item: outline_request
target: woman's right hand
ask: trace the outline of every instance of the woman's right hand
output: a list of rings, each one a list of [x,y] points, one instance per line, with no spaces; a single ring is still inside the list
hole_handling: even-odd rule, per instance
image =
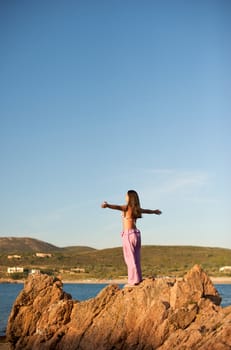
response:
[[[106,208],[107,206],[107,202],[105,201],[101,204],[101,208]]]

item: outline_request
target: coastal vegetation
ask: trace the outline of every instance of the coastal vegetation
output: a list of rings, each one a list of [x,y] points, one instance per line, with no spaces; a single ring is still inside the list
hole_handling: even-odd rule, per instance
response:
[[[126,277],[127,269],[124,263],[122,249],[121,247],[110,248],[106,249],[96,249],[89,247],[76,246],[60,248],[45,242],[36,240],[31,238],[24,238],[4,237],[0,239],[0,278],[4,279],[8,278],[15,279],[25,278],[28,273],[32,270],[36,270],[46,274],[58,276],[65,280],[98,279],[118,279]],[[230,273],[222,273],[218,271],[222,266],[231,265],[231,250],[223,248],[188,246],[159,246],[150,245],[143,246],[141,251],[142,257],[142,269],[144,277],[169,276],[181,277],[193,266],[197,264],[201,265],[206,272],[211,276],[230,276]],[[16,266],[25,268],[23,272],[8,273],[7,268]],[[44,254],[44,258],[35,254],[39,252]]]

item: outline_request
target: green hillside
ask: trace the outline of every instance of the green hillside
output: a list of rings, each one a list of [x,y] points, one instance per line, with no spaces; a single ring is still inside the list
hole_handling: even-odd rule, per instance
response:
[[[6,243],[2,249],[2,238],[0,238],[0,277],[20,277],[12,275],[6,275],[7,267],[14,266],[19,266],[23,267],[27,270],[34,268],[39,269],[43,272],[61,276],[62,278],[67,279],[112,278],[119,278],[127,275],[127,270],[123,259],[122,248],[120,247],[99,250],[88,247],[77,246],[73,247],[58,248],[45,242],[26,238],[21,238],[22,242],[19,244],[19,238],[15,238],[16,244],[12,250],[14,238],[11,238],[7,249]],[[211,275],[215,276],[222,275],[218,269],[223,266],[231,265],[231,250],[222,248],[199,247],[193,246],[143,246],[141,251],[142,257],[142,269],[144,277],[153,276],[181,276],[195,264],[199,264]],[[40,258],[36,256],[36,251],[45,253],[49,252],[51,257]],[[21,258],[17,258],[8,259],[9,252],[14,254],[18,254]],[[31,249],[25,248],[29,241]],[[36,245],[39,241],[40,245]]]

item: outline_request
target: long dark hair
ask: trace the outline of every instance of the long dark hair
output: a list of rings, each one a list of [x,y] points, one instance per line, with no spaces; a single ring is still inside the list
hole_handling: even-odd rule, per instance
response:
[[[136,191],[132,190],[130,190],[127,192],[128,198],[128,203],[127,207],[131,207],[132,211],[132,217],[135,219],[140,218],[142,217],[140,203],[139,197]]]

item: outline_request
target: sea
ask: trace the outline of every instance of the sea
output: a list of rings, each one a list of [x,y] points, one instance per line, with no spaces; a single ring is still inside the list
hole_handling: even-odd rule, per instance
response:
[[[17,296],[23,288],[24,285],[21,283],[2,283],[0,286],[0,336],[4,336],[6,332],[6,328],[9,315],[14,302]],[[71,294],[73,299],[81,301],[89,299],[95,297],[102,289],[109,284],[96,284],[80,283],[82,284],[74,283],[64,283],[63,288],[67,293]],[[215,286],[217,290],[222,298],[221,306],[225,307],[231,305],[231,284],[216,284]],[[119,285],[120,288],[123,288],[123,285]]]

